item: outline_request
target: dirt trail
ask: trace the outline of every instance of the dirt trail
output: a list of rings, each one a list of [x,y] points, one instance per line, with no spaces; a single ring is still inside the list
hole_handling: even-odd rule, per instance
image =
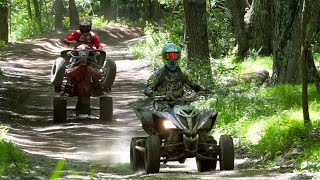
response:
[[[129,148],[131,137],[145,135],[138,120],[133,111],[133,107],[140,101],[147,103],[142,91],[146,79],[150,74],[150,70],[145,62],[136,60],[129,53],[127,47],[141,36],[141,30],[132,28],[109,27],[104,29],[96,29],[95,31],[100,37],[108,57],[114,60],[117,65],[117,76],[112,91],[109,95],[113,97],[114,107],[113,123],[104,123],[94,116],[90,117],[75,117],[74,112],[68,112],[68,123],[54,124],[52,114],[52,99],[55,94],[49,80],[51,65],[62,49],[68,49],[59,41],[70,33],[51,34],[44,38],[31,39],[16,43],[11,47],[7,48],[0,61],[0,66],[6,76],[0,80],[0,123],[9,126],[10,130],[6,138],[11,140],[19,146],[32,157],[30,161],[35,163],[33,170],[37,171],[32,176],[42,179],[52,173],[58,159],[67,159],[67,163],[62,179],[72,179],[76,178],[89,179],[89,172],[94,172],[92,176],[96,179],[126,179],[165,178],[172,177],[186,179],[196,179],[200,178],[211,179],[222,178],[241,179],[245,176],[250,176],[244,179],[261,179],[278,178],[285,179],[289,178],[295,174],[282,176],[272,171],[267,172],[256,170],[198,173],[193,159],[189,160],[185,165],[175,164],[161,166],[161,172],[157,175],[146,175],[141,172],[135,173],[129,170]],[[93,99],[93,106],[97,105],[98,99]],[[74,105],[75,100],[71,100],[70,105]]]

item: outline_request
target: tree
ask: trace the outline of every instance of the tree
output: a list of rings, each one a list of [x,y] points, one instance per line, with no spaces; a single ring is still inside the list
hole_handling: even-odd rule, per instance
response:
[[[253,49],[259,52],[260,55],[270,55],[272,52],[272,46],[271,42],[272,38],[272,26],[271,5],[271,1],[265,0],[252,0],[250,4],[247,0],[226,0],[225,5],[229,11],[232,18],[235,31],[234,33],[237,40],[238,48],[237,56],[241,58],[246,57],[249,49]]]
[[[54,2],[55,18],[55,29],[57,30],[61,30],[63,27],[63,16],[64,8],[63,1],[61,0],[55,0]]]
[[[31,20],[32,20],[33,16],[32,18],[32,12],[30,0],[27,0],[27,5],[28,15]]]
[[[113,5],[111,0],[100,0],[101,14],[105,17],[103,18],[107,20],[111,20],[115,19],[115,10],[114,12],[115,7]]]
[[[244,18],[246,13],[246,9],[249,9],[250,6],[246,0],[225,0],[225,5],[230,12],[233,21],[234,27],[234,33],[237,40],[238,48],[237,56],[241,58],[244,58],[247,54],[250,45],[248,27],[249,21],[245,21]]]
[[[34,9],[35,13],[35,16],[36,20],[40,23],[38,24],[41,24],[41,11],[38,0],[33,0]]]
[[[144,5],[144,17],[146,20],[150,20],[151,18],[151,0],[144,0],[143,7]]]
[[[310,127],[311,123],[309,115],[308,104],[308,84],[310,80],[315,82],[317,88],[319,94],[320,92],[320,76],[315,66],[311,47],[311,41],[312,43],[314,38],[317,31],[317,27],[315,25],[319,19],[315,18],[320,13],[319,9],[320,5],[320,2],[317,2],[309,0],[303,0],[303,5],[301,23],[301,28],[302,32],[301,39],[302,44],[301,45],[301,66],[302,88],[302,107],[303,111],[304,123],[305,127]]]
[[[191,67],[191,74],[195,75],[198,80],[211,79],[211,69],[209,57],[208,34],[207,28],[206,5],[206,0],[184,0],[183,3],[184,9],[185,31],[185,41],[187,45],[188,67]],[[200,71],[201,68],[201,73]]]
[[[272,26],[271,5],[271,1],[267,0],[252,0],[251,6],[250,17],[250,36],[252,37],[250,43],[250,47],[251,49],[255,49],[257,52],[259,49],[259,54],[269,56],[272,52],[272,44],[271,46],[272,38],[272,30],[273,30]]]
[[[158,22],[160,20],[161,16],[161,7],[159,2],[157,1],[152,1],[152,12],[151,10],[152,14],[152,17],[155,22]]]
[[[78,10],[75,3],[75,0],[69,0],[69,10],[70,24],[70,28],[74,28],[78,27],[79,21],[79,17]]]
[[[0,22],[1,26],[0,31],[0,41],[5,41],[3,42],[8,43],[9,29],[8,21],[9,17],[8,12],[8,0],[4,0],[0,1]]]
[[[300,83],[301,81],[300,53],[301,43],[301,18],[302,4],[300,0],[293,0],[289,1],[285,0],[274,0],[272,5],[273,11],[274,28],[273,39],[273,71],[272,78],[273,82],[277,84],[296,83]]]

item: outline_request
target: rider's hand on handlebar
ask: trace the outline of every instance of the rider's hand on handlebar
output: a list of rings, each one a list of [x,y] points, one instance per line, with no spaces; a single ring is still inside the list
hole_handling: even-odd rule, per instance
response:
[[[71,40],[73,41],[69,41],[70,45],[74,46],[75,45],[78,43],[76,40]]]
[[[69,46],[72,45],[70,46],[74,46],[78,44],[79,43],[75,40],[70,41],[66,39],[65,38],[63,42]]]
[[[169,91],[167,92],[160,92],[162,93],[158,92],[155,92],[153,96],[161,99],[171,100],[175,100],[177,98],[181,96],[182,95],[176,92],[173,92]]]
[[[166,98],[171,100],[175,100],[177,98],[181,97],[181,94],[177,92],[173,92],[169,91],[170,92],[166,92]]]

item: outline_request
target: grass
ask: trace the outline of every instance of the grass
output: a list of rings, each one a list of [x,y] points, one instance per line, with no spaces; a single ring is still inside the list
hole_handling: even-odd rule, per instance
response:
[[[243,88],[243,91],[231,92],[228,94],[218,95],[214,101],[210,100],[204,101],[197,105],[202,108],[210,108],[219,112],[219,116],[216,128],[212,132],[218,134],[226,133],[231,134],[238,140],[238,145],[247,145],[257,152],[259,156],[264,157],[271,161],[275,160],[279,156],[284,156],[293,151],[300,151],[296,154],[286,160],[291,161],[307,170],[320,171],[320,153],[319,144],[312,135],[312,131],[319,129],[320,125],[320,114],[318,110],[320,107],[319,103],[320,97],[314,85],[309,85],[309,111],[312,124],[312,129],[307,129],[304,125],[303,116],[301,106],[301,86],[297,85],[278,85],[273,87],[259,88],[254,87],[248,88]],[[255,68],[250,60],[239,65],[240,72],[248,72],[248,69]],[[268,58],[254,60],[254,64],[259,67],[270,67]],[[320,132],[314,136],[320,139]]]
[[[27,163],[25,155],[23,151],[18,148],[11,142],[5,141],[4,136],[8,130],[8,128],[4,126],[1,125],[0,128],[0,176],[5,176],[11,174],[23,174],[24,172],[27,168]]]

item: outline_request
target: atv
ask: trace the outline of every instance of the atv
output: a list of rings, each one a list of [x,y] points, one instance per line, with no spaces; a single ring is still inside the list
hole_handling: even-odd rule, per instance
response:
[[[83,43],[72,50],[65,50],[61,52],[61,57],[56,59],[52,67],[50,80],[51,84],[55,86],[55,91],[57,94],[53,100],[53,112],[54,110],[53,118],[54,122],[65,122],[67,118],[67,110],[75,110],[72,108],[67,108],[67,101],[69,97],[78,97],[75,109],[76,115],[85,114],[90,116],[92,110],[100,110],[100,120],[108,121],[112,120],[113,110],[113,106],[112,97],[104,95],[111,91],[111,87],[114,81],[116,74],[116,65],[114,61],[106,59],[106,54],[104,51],[91,48]],[[92,108],[90,104],[90,100],[92,96],[99,97],[100,101],[100,108]]]
[[[206,110],[198,110],[189,104],[196,99],[197,95],[192,96],[194,97],[187,97],[177,98],[173,100],[172,96],[170,101],[174,101],[174,105],[170,112],[161,112],[140,108],[136,108],[134,109],[137,116],[141,121],[143,129],[150,136],[146,137],[136,137],[132,138],[130,146],[130,164],[133,170],[145,169],[146,173],[158,173],[160,168],[160,162],[165,164],[170,161],[177,161],[181,163],[185,162],[186,158],[194,158],[195,156],[198,171],[204,172],[205,171],[215,170],[218,160],[220,163],[220,170],[234,170],[234,146],[232,137],[228,135],[221,135],[218,143],[214,138],[208,134],[213,127],[217,118],[217,112],[213,112]],[[155,97],[155,100],[168,100],[167,97]]]

